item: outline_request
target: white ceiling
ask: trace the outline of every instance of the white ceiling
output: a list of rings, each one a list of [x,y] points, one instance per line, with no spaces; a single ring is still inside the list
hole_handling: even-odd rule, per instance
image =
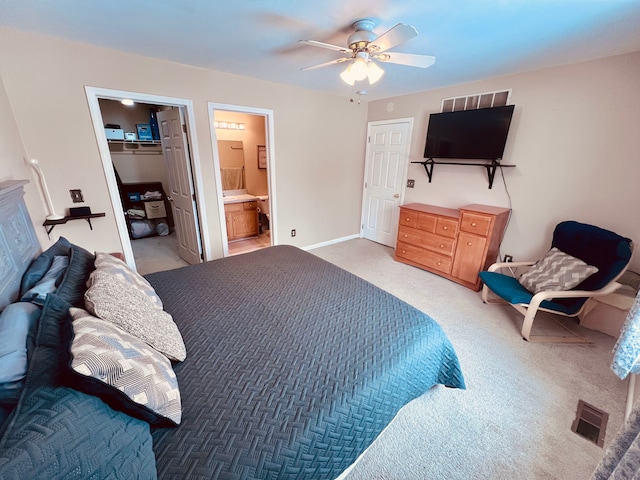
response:
[[[344,64],[306,71],[300,68],[341,57],[339,52],[298,44],[299,39],[311,39],[345,47],[354,20],[370,17],[376,21],[375,33],[380,34],[399,23],[413,25],[419,31],[419,36],[395,47],[392,51],[436,56],[436,64],[427,70],[383,63],[386,73],[379,83],[369,88],[366,80],[355,85],[354,90],[368,90],[368,100],[377,99],[551,66],[572,63],[640,50],[640,0],[351,0],[304,1],[300,0],[107,0],[0,0],[0,25],[201,67],[244,75],[279,83],[328,92],[347,97],[352,96],[352,89],[338,78]]]

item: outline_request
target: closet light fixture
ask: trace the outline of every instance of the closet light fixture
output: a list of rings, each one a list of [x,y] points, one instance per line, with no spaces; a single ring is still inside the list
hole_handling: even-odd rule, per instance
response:
[[[217,129],[243,130],[245,130],[245,126],[244,123],[232,122],[218,121],[214,121],[214,127]]]
[[[134,105],[134,101],[131,99],[123,99],[122,98],[121,103],[126,106],[130,106]]]

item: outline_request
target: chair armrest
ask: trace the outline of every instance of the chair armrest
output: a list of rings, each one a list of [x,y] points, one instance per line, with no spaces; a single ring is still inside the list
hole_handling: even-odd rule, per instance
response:
[[[558,298],[569,298],[592,297],[606,295],[612,293],[622,286],[619,282],[612,282],[600,289],[592,291],[578,290],[556,291],[552,291],[540,292],[534,295],[530,304],[536,302],[537,306],[544,300],[548,300]]]
[[[523,266],[529,266],[533,265],[538,261],[522,261],[518,262],[500,262],[492,264],[488,269],[489,272],[494,272],[502,268],[515,268]]]

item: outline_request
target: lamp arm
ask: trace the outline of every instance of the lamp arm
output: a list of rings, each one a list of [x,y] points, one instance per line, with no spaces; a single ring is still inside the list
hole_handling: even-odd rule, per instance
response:
[[[64,216],[56,214],[46,182],[44,175],[39,165],[39,161],[36,159],[32,159],[28,161],[28,162],[35,171],[37,173],[41,189],[42,190],[48,212],[47,219],[51,220],[64,218]]]

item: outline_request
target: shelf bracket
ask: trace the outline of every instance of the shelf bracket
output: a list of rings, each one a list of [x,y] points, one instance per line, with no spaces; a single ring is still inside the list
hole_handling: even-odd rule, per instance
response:
[[[493,183],[495,176],[496,171],[498,166],[500,166],[499,162],[495,160],[493,160],[490,165],[485,165],[487,172],[489,184],[487,188],[492,189]]]
[[[497,168],[510,167],[514,167],[517,165],[502,165],[499,160],[491,160],[489,164],[485,163],[469,162],[452,162],[448,161],[442,162],[443,161],[438,162],[431,158],[424,161],[412,161],[411,163],[423,165],[428,176],[429,182],[430,184],[432,181],[434,164],[465,166],[480,166],[486,169],[488,177],[488,189],[492,188]]]
[[[413,161],[410,163],[418,163],[423,165],[428,176],[429,182],[430,183],[432,182],[433,170],[435,162],[432,158],[430,158],[422,162],[417,162]]]

